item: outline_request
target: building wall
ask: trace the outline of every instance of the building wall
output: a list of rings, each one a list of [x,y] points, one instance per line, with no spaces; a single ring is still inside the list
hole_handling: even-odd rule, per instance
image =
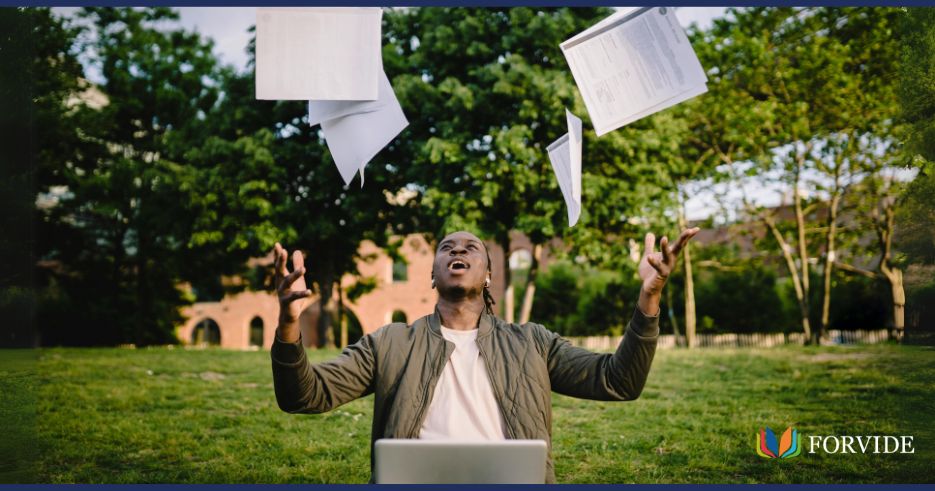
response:
[[[275,295],[265,292],[249,291],[227,296],[219,302],[206,302],[196,303],[183,309],[182,314],[188,320],[177,329],[177,336],[183,344],[191,344],[193,331],[202,320],[211,319],[217,323],[220,330],[220,346],[225,348],[244,349],[249,348],[250,324],[254,317],[259,317],[263,322],[263,347],[271,347],[278,319],[278,302]]]
[[[414,234],[405,238],[399,252],[408,261],[406,281],[393,282],[393,261],[384,251],[368,241],[361,244],[359,251],[361,257],[373,256],[372,261],[358,261],[358,269],[362,277],[377,277],[377,288],[353,302],[345,301],[345,305],[355,313],[365,333],[369,333],[390,322],[393,312],[397,310],[402,311],[409,323],[433,312],[436,299],[435,291],[431,287],[431,272],[435,249],[420,235]],[[357,278],[346,274],[342,281],[342,285],[345,291],[355,283]]]

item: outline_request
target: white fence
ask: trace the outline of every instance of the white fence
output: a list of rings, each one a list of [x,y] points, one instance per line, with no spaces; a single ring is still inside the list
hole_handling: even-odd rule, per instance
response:
[[[696,335],[696,347],[770,347],[788,344],[804,345],[804,333],[791,333],[787,334],[779,333],[759,333],[741,334],[731,333],[729,334],[704,334]],[[874,344],[888,341],[888,334],[886,330],[863,331],[851,331],[829,330],[827,338],[821,344]],[[614,350],[621,341],[622,336],[590,336],[588,337],[571,337],[567,338],[573,345],[595,351],[603,351]],[[670,349],[676,347],[676,339],[674,335],[659,335],[658,349]],[[684,336],[681,336],[681,346],[685,345]]]

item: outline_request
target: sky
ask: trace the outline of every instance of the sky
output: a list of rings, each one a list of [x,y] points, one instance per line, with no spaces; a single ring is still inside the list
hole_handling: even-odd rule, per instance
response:
[[[250,39],[249,28],[255,24],[255,8],[251,7],[178,7],[181,25],[187,29],[195,30],[215,40],[215,53],[224,63],[231,64],[240,69],[245,69],[248,59],[245,49]],[[712,20],[723,15],[726,7],[681,7],[676,9],[676,14],[685,27],[695,22],[703,28],[710,25]],[[68,16],[79,8],[53,8],[57,13]]]
[[[250,37],[247,29],[255,23],[255,8],[229,8],[191,7],[180,9],[181,21],[185,27],[197,30],[215,40],[217,52],[226,63],[230,63],[239,68],[245,67],[247,62],[247,56],[244,50]],[[686,28],[690,23],[696,22],[703,28],[709,25],[714,18],[722,16],[726,8],[722,7],[682,7],[677,9],[676,14]]]

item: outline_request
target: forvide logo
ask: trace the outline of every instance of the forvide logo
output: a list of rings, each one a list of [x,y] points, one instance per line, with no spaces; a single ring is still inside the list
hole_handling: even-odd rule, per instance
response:
[[[759,456],[766,458],[790,458],[798,456],[801,452],[802,447],[801,442],[801,435],[792,427],[787,428],[778,441],[771,427],[760,428],[757,436],[756,447],[756,451]]]
[[[808,454],[815,454],[817,449],[827,454],[854,454],[858,453],[869,454],[914,454],[913,442],[914,438],[911,434],[898,436],[890,435],[808,435]],[[783,459],[795,457],[802,453],[802,435],[795,429],[791,427],[787,428],[778,441],[772,429],[768,427],[760,428],[756,436],[755,450],[758,455],[764,458],[777,459]]]

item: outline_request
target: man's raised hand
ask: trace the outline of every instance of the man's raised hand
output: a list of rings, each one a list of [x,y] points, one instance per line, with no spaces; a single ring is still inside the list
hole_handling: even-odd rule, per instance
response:
[[[280,326],[287,324],[296,324],[302,311],[306,308],[311,291],[307,287],[304,277],[305,271],[303,254],[297,250],[293,252],[292,259],[293,272],[289,272],[287,266],[288,252],[277,242],[273,249],[275,276],[274,282],[280,305]]]
[[[696,227],[682,231],[676,243],[670,246],[667,237],[663,237],[660,242],[660,252],[655,252],[655,235],[651,233],[646,233],[644,255],[638,266],[638,273],[643,282],[642,287],[640,303],[644,313],[650,314],[658,310],[658,299],[669,275],[675,268],[678,256],[685,245],[700,229]],[[650,298],[644,299],[644,294]],[[649,302],[644,300],[654,300]]]

